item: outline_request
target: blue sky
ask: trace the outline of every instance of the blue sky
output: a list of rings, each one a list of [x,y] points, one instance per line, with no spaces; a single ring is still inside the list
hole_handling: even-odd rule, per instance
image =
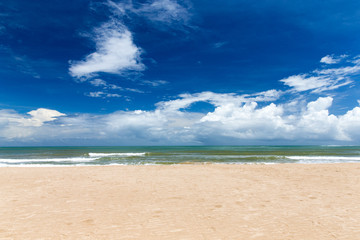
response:
[[[1,0],[0,8],[0,144],[4,146],[23,145],[165,145],[238,144],[333,144],[358,145],[360,138],[359,78],[360,68],[360,1],[245,1],[161,0],[121,1],[57,0],[49,1]]]

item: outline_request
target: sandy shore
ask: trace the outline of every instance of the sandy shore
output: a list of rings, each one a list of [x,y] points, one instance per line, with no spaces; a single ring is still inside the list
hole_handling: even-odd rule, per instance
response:
[[[298,240],[313,239],[319,240],[342,239],[360,239],[360,164],[305,165],[291,164],[281,165],[191,165],[145,166],[77,167],[51,168],[0,168],[0,239],[140,239],[144,240],[181,239],[259,239]]]

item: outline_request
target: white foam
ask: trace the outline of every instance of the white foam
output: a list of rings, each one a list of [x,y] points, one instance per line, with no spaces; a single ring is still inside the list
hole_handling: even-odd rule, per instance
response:
[[[137,156],[144,156],[147,154],[144,152],[140,153],[89,153],[88,155],[91,157],[101,157],[118,156],[128,157]]]
[[[93,161],[99,159],[94,157],[92,158],[77,157],[75,158],[54,158],[38,159],[40,158],[32,159],[0,159],[0,163],[28,163],[47,162],[88,162]]]
[[[53,168],[54,167],[58,168],[61,167],[72,167],[83,166],[87,166],[85,165],[61,165],[45,164],[25,164],[9,165],[1,165],[0,163],[0,167],[15,168],[13,167],[20,168],[34,168],[49,167]],[[90,164],[89,166],[91,166]]]
[[[316,161],[323,162],[355,162],[360,161],[360,156],[355,157],[351,156],[352,157],[336,156],[287,156],[286,158],[294,160],[303,161],[311,161],[318,162]]]

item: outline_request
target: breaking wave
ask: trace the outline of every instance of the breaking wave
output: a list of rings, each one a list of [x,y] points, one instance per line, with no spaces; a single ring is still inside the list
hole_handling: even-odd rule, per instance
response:
[[[99,158],[88,158],[80,157],[77,157],[73,158],[52,158],[38,159],[40,158],[32,159],[0,159],[0,164],[6,164],[27,163],[42,163],[61,162],[89,162],[97,160]]]
[[[89,153],[87,154],[91,157],[110,157],[114,156],[125,157],[130,157],[141,156],[145,156],[146,154],[145,152],[137,153],[133,153],[129,152],[131,153]]]
[[[287,156],[286,158],[297,161],[310,163],[327,162],[331,163],[332,162],[336,163],[341,162],[356,162],[360,161],[360,157],[348,156]]]

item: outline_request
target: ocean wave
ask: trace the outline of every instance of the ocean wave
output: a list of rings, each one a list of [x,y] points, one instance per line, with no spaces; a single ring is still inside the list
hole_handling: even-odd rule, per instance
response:
[[[115,156],[126,157],[141,156],[145,156],[147,152],[135,153],[129,152],[131,153],[89,153],[87,154],[91,157],[108,157]]]
[[[94,158],[74,157],[76,158],[54,158],[38,159],[40,158],[32,159],[0,159],[0,163],[2,164],[6,163],[4,164],[27,163],[33,163],[52,162],[88,162],[93,161],[99,159],[99,158],[92,157]]]

